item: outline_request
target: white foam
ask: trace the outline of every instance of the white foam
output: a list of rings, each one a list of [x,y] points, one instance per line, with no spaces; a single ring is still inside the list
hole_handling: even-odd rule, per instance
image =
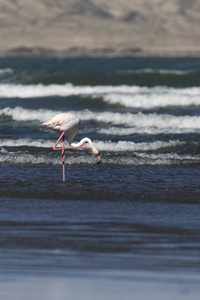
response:
[[[78,113],[79,117],[83,120],[94,120],[98,122],[102,122],[106,123],[110,125],[123,125],[129,127],[134,127],[136,131],[142,128],[156,128],[164,130],[169,127],[172,131],[175,130],[186,129],[191,131],[199,129],[200,120],[200,116],[176,116],[165,114],[155,114],[157,113],[149,114],[140,113],[135,114],[129,113],[121,113],[107,112],[99,113],[88,111],[83,111]]]
[[[161,141],[149,142],[150,143],[144,142],[140,143],[136,143],[129,141],[120,141],[116,142],[106,141],[95,141],[95,145],[99,150],[103,151],[121,152],[134,151],[146,151],[162,149],[162,148],[175,147],[180,146],[185,144],[185,142],[181,142],[177,140],[176,141],[172,141],[166,142]]]
[[[13,152],[9,152],[9,154],[5,155],[0,155],[0,162],[2,163],[21,164],[49,164],[47,165],[51,164],[55,165],[60,163],[59,159],[57,158],[53,158],[49,156],[41,155],[36,156],[31,154],[25,153]]]
[[[128,165],[132,166],[143,165],[167,165],[182,164],[200,163],[200,155],[196,156],[188,155],[182,155],[167,153],[155,153],[136,152],[133,157],[126,155],[125,156],[107,155],[102,156],[102,164],[109,165],[121,165],[123,166]],[[40,154],[36,155],[26,153],[18,152],[11,152],[7,154],[0,155],[0,163],[20,164],[41,165],[62,165],[62,158],[58,155],[56,156]],[[93,156],[85,153],[81,154],[79,152],[79,156],[71,154],[66,156],[66,165],[73,165],[77,164],[94,165],[96,161]]]
[[[178,140],[170,141],[166,142],[162,141],[148,142],[136,143],[129,141],[120,141],[116,142],[108,141],[99,141],[95,140],[93,142],[95,146],[96,147],[101,151],[121,152],[134,151],[145,151],[162,149],[163,148],[176,147],[184,145],[185,143]],[[20,147],[27,147],[48,148],[52,148],[55,143],[55,140],[43,140],[41,139],[35,140],[28,138],[22,138],[18,139],[1,139],[0,141],[1,147],[13,147],[11,148]],[[8,152],[4,148],[0,148],[2,149],[1,153],[6,153]],[[81,151],[81,153],[87,153],[87,151]],[[66,142],[65,146],[68,146],[68,143]],[[76,149],[75,149],[71,151],[76,151]],[[53,154],[53,149],[52,152]],[[14,152],[9,152],[12,153]]]
[[[110,127],[108,128],[99,129],[97,132],[97,133],[106,135],[123,136],[140,134],[141,135],[148,135],[167,134],[179,134],[195,132],[200,132],[200,128],[182,128],[174,127],[176,128],[170,127],[157,128],[153,127],[134,127],[130,128],[118,127]]]
[[[155,150],[163,148],[174,147],[182,145],[186,144],[185,143],[178,140],[166,142],[160,141],[156,141],[152,143],[150,142],[148,143],[144,142],[140,143],[136,143],[129,141],[120,141],[116,142],[108,141],[98,141],[96,140],[92,142],[94,143],[94,144],[99,150],[104,151],[122,152],[127,151],[140,151]],[[1,147],[27,147],[48,148],[52,148],[55,143],[55,140],[29,139],[31,138],[21,138],[19,139],[0,139],[0,143]],[[8,153],[6,152],[8,151],[3,148],[2,153]],[[68,146],[68,144],[66,141],[66,146]],[[77,137],[76,141],[77,139],[78,141],[78,135]]]
[[[9,151],[5,149],[2,147],[1,146],[0,153],[4,154],[9,152]]]
[[[122,125],[133,129],[127,129],[129,130],[133,130],[133,132],[140,133],[149,130],[156,133],[168,131],[169,132],[179,132],[184,131],[190,132],[194,131],[199,130],[200,118],[199,116],[176,116],[165,114],[155,114],[157,113],[149,114],[140,113],[135,114],[131,113],[100,112],[94,112],[87,110],[78,111],[77,112],[71,111],[69,112],[76,114],[83,121],[90,121],[103,122],[107,124],[111,127],[114,125]],[[25,121],[27,122],[36,121],[41,123],[51,118],[55,115],[63,111],[56,111],[44,109],[32,110],[34,109],[27,109],[20,107],[11,108],[7,107],[0,110],[0,116],[7,116],[11,117],[15,121]]]
[[[56,141],[56,139],[54,140],[32,139],[28,138],[22,138],[18,139],[0,139],[0,143],[1,147],[13,147],[11,148],[20,147],[28,147],[45,148],[50,148],[52,149]],[[1,153],[8,153],[6,152],[8,151],[3,148],[0,149]],[[69,147],[70,146],[68,142],[66,140],[65,145],[65,147]],[[59,142],[58,147],[60,147],[62,146],[62,142],[63,141]],[[76,141],[80,140],[80,136],[78,140],[78,135],[77,138],[73,141],[77,142]],[[88,143],[84,144],[87,145],[87,144]],[[96,142],[95,140],[94,143]],[[58,136],[59,138],[59,135]]]
[[[194,96],[186,94],[177,94],[177,92],[168,92],[166,93],[163,91],[156,93],[152,92],[140,94],[123,94],[111,93],[103,96],[103,100],[108,103],[113,105],[114,104],[118,104],[127,107],[149,109],[158,108],[158,107],[162,108],[166,107],[185,106],[196,106],[200,105],[200,95],[196,95]]]
[[[54,140],[33,139],[27,138],[22,138],[18,139],[0,139],[0,143],[1,147],[13,147],[11,148],[18,147],[29,147],[46,148],[53,148],[54,145],[56,141],[56,139]],[[69,145],[69,144],[66,140],[65,146],[68,147]],[[61,141],[58,145],[58,147],[60,147],[62,143]],[[77,139],[78,141],[78,136]],[[59,135],[58,136],[59,138]],[[76,143],[76,140],[75,141]]]
[[[200,117],[198,116],[176,116],[165,114],[157,114],[155,113],[151,114],[147,114],[139,113],[135,115],[134,116],[132,122],[128,120],[126,121],[132,126],[140,127],[145,127],[166,128],[173,128],[194,129],[198,129],[199,127],[200,121]]]
[[[142,128],[156,128],[160,129],[171,128],[172,130],[181,129],[191,129],[189,130],[199,129],[200,120],[200,116],[176,116],[165,114],[155,114],[157,113],[150,114],[136,113],[138,114],[126,113],[123,114],[121,113],[106,112],[102,113],[96,113],[88,111],[82,111],[84,112],[79,112],[79,116],[84,120],[95,120],[98,122],[103,122],[107,123],[112,126],[113,125],[124,125],[128,127],[135,127],[136,132]]]
[[[43,165],[62,165],[62,159],[59,154],[55,156],[40,154],[36,155],[26,153],[18,152],[9,152],[9,154],[1,155],[0,156],[0,163],[21,164],[25,164],[38,165],[42,164]],[[88,154],[89,155],[82,155],[76,156],[72,155],[66,156],[66,158],[65,163],[69,165],[78,164],[95,164],[96,160],[93,156]]]
[[[0,97],[9,98],[26,98],[43,97],[56,96],[60,96],[65,97],[63,96],[84,95],[90,95],[97,94],[101,95],[105,93],[109,93],[114,91],[117,92],[123,92],[127,91],[127,89],[131,91],[136,89],[135,87],[125,86],[117,86],[119,87],[111,86],[75,86],[69,83],[62,85],[55,84],[45,85],[41,84],[33,85],[11,84],[0,84]]]
[[[196,162],[200,163],[200,156],[184,155],[179,155],[175,153],[171,154],[172,153],[161,153],[157,154],[137,153],[137,159],[135,159],[135,165],[167,165],[182,164],[180,165],[186,164],[190,164]]]
[[[28,109],[20,107],[10,108],[11,107],[6,107],[2,109],[0,109],[0,116],[7,116],[12,118],[13,120],[18,121],[32,121],[36,120],[42,122],[43,122],[46,120],[51,119],[56,113],[60,113],[58,112],[54,112],[53,110],[41,109]]]
[[[194,70],[190,69],[192,70],[177,70],[161,69],[157,69],[146,68],[142,69],[138,69],[134,70],[130,69],[126,70],[118,71],[117,74],[149,74],[154,74],[175,75],[186,75],[194,72]]]
[[[100,97],[106,102],[110,104],[117,104],[134,108],[149,108],[173,106],[183,106],[200,105],[200,87],[182,88],[174,88],[158,86],[153,88],[134,86],[123,85],[117,86],[75,86],[69,83],[62,85],[55,84],[47,85],[39,84],[35,85],[7,84],[0,84],[0,98],[23,98],[46,97],[59,96],[63,97],[76,95],[84,97],[89,95],[93,99]]]
[[[22,138],[18,139],[0,139],[0,143],[1,147],[31,147],[48,148],[52,148],[55,143],[55,141],[51,140],[35,139],[25,138]]]
[[[5,69],[0,69],[0,75],[3,74],[12,74],[13,72],[14,71],[10,68],[3,68]]]

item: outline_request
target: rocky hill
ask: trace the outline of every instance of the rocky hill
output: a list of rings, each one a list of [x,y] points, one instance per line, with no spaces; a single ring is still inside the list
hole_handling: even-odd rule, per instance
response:
[[[5,0],[0,0],[0,55],[41,55],[45,54],[54,55],[91,55],[95,56],[102,55],[108,56],[125,55],[199,55],[200,51],[200,0],[97,0]]]

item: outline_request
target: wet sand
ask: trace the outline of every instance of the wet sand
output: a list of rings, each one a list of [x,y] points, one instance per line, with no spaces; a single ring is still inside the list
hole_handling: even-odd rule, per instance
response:
[[[23,277],[0,281],[0,298],[6,300],[30,300],[34,299],[41,300],[65,300],[69,299],[84,300],[119,300],[124,299],[129,300],[136,299],[145,300],[147,299],[152,300],[156,299],[169,300],[197,300],[200,292],[199,277],[196,283],[191,283],[191,275],[181,274],[162,276],[160,273],[158,274],[150,272],[137,272],[128,274],[127,271],[125,273],[121,272],[111,274],[108,272],[100,272],[86,276],[71,276],[67,278],[59,277],[54,277],[54,278],[42,276],[34,277]],[[194,282],[195,275],[192,280]]]

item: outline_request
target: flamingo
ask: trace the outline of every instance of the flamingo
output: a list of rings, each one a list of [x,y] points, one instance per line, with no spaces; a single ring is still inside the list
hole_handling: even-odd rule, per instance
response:
[[[81,124],[81,120],[76,116],[70,113],[60,113],[55,116],[51,119],[43,123],[42,124],[42,125],[51,129],[61,134],[59,138],[53,147],[53,150],[61,150],[62,152],[63,166],[63,181],[65,181],[65,159],[64,150],[68,149],[79,148],[90,150],[92,150],[92,154],[96,157],[98,165],[100,163],[101,159],[99,154],[99,150],[93,145],[93,143],[90,138],[86,137],[82,139],[79,143],[74,143],[73,140],[75,136],[76,136],[80,129]],[[68,141],[71,147],[64,147],[65,135],[65,134],[69,134]],[[57,145],[62,138],[63,140],[62,148],[57,148]],[[82,146],[85,142],[89,143],[90,147]]]

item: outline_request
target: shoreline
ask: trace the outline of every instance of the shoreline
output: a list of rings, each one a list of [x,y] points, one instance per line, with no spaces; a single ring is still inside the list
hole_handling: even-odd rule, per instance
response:
[[[30,47],[18,47],[20,48],[11,49],[7,51],[0,51],[0,58],[60,58],[91,58],[124,58],[152,58],[156,57],[165,58],[200,58],[200,51],[180,51],[176,50],[172,51],[144,51],[138,48],[126,49],[120,49],[122,50],[111,48],[100,48],[95,49],[81,48],[75,47],[77,48],[70,48],[65,51],[59,51],[51,49],[40,47],[28,48]]]
[[[186,276],[182,274],[166,273],[150,271],[126,271],[122,270],[113,272],[108,270],[102,270],[104,271],[75,273],[73,271],[68,274],[61,274],[50,275],[42,274],[24,275],[18,274],[14,275],[6,274],[6,276],[1,275],[0,284],[0,296],[5,297],[9,300],[17,299],[26,300],[34,297],[45,300],[49,299],[50,295],[59,295],[59,300],[65,300],[67,296],[72,299],[90,300],[94,299],[101,300],[103,294],[105,299],[113,299],[120,300],[124,298],[128,300],[135,298],[143,300],[149,299],[152,300],[156,298],[163,299],[186,299],[194,300],[198,298],[199,292],[199,278],[190,273],[190,274]],[[168,277],[172,275],[172,280]]]

